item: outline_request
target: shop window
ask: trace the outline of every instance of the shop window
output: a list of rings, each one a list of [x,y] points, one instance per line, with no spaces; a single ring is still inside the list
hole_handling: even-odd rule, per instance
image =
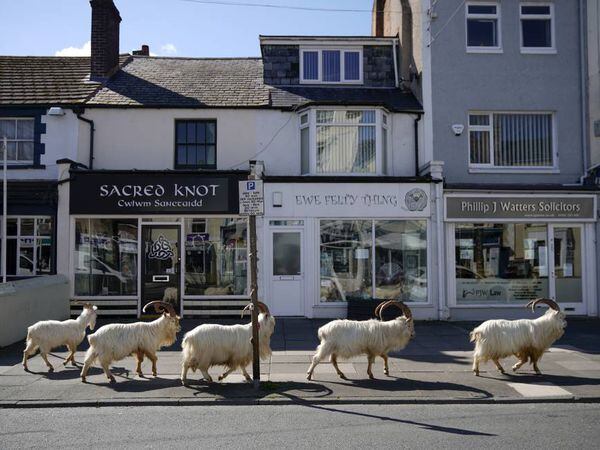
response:
[[[216,169],[216,120],[177,120],[175,125],[176,133],[175,169]]]
[[[457,224],[455,234],[455,258],[456,296],[458,304],[522,304],[534,298],[547,297],[549,293],[548,270],[548,245],[547,228],[545,224],[505,223],[501,224]]]
[[[368,175],[385,174],[385,161],[388,144],[388,116],[383,111],[370,109],[365,110],[345,109],[328,110],[322,109],[316,109],[300,114],[300,139],[301,169],[303,174],[344,174]]]
[[[362,48],[357,48],[337,49],[333,48],[323,49],[307,48],[301,50],[300,82],[313,84],[317,83],[330,84],[358,84],[362,83]]]
[[[243,218],[212,218],[210,219],[186,219],[184,223],[185,231],[185,295],[192,296],[248,295],[247,278],[247,220]]]
[[[0,161],[3,161],[4,155],[4,150],[3,139],[7,138],[7,163],[12,165],[25,164],[29,165],[34,163],[34,118],[0,118]]]
[[[500,29],[500,5],[493,3],[470,3],[466,5],[466,24],[467,46],[467,51],[486,52],[501,51]]]
[[[555,52],[553,27],[553,4],[528,3],[520,5],[521,39],[521,53],[551,53]]]
[[[73,263],[74,273],[74,295],[79,296],[132,296],[137,294],[138,228],[138,219],[77,219],[75,223],[76,227]]]
[[[426,221],[364,220],[320,220],[320,301],[325,302],[338,302],[356,298],[360,299],[375,298],[385,299],[392,298],[410,302],[427,302],[427,248]]]
[[[554,136],[553,115],[549,113],[469,113],[469,164],[471,169],[504,169],[508,168],[533,170],[555,168],[556,162],[554,144]]]
[[[53,219],[49,217],[7,217],[7,276],[17,276],[22,277],[44,275],[54,273],[53,253]]]

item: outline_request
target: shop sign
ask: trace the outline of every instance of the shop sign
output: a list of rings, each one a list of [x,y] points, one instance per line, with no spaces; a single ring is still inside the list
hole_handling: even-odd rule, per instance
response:
[[[264,205],[263,184],[263,180],[248,180],[244,181],[239,181],[239,214],[245,216],[250,215],[259,216],[264,214]]]
[[[282,200],[281,205],[276,206],[267,201],[267,214],[283,217],[392,217],[428,217],[430,213],[430,188],[428,184],[407,183],[292,183],[288,184],[268,183],[266,187],[266,198],[271,199],[275,193],[280,193]]]
[[[464,279],[456,279],[457,302],[464,304],[469,303],[517,303],[529,301],[533,298],[548,297],[548,279],[509,279],[491,278],[482,280]]]
[[[237,184],[238,178],[184,174],[158,172],[90,173],[73,173],[70,185],[70,214],[163,214],[184,213],[188,214],[237,213]]]
[[[471,196],[467,197],[457,196],[447,196],[446,201],[446,218],[450,220],[454,219],[461,220],[509,219],[546,220],[595,220],[595,205],[593,197],[575,196],[552,197],[546,196],[525,196],[503,197],[490,196],[486,197],[480,196]]]

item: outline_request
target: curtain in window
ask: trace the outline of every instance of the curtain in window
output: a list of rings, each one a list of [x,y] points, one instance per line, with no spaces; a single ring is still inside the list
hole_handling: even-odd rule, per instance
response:
[[[304,51],[303,54],[303,78],[306,80],[318,80],[318,51]]]
[[[328,82],[340,82],[340,50],[323,50],[322,55],[323,65],[323,81]]]
[[[553,166],[552,138],[552,114],[494,114],[494,133],[495,165],[500,166]]]

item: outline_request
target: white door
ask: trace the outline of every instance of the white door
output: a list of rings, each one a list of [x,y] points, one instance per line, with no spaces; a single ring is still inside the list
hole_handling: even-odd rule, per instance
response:
[[[551,272],[551,297],[558,302],[562,309],[568,314],[585,315],[587,311],[585,299],[585,272],[583,264],[585,260],[584,230],[582,225],[560,224],[549,225],[550,246],[549,265]]]
[[[304,315],[303,300],[304,277],[302,249],[303,245],[303,229],[276,228],[270,230],[270,274],[270,293],[269,306],[275,316],[299,316]]]

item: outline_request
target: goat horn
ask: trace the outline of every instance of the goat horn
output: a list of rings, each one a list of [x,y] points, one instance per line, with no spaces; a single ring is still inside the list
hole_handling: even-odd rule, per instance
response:
[[[533,313],[535,310],[535,306],[536,308],[537,304],[542,303],[547,305],[552,309],[556,311],[560,311],[560,307],[559,306],[554,300],[543,298],[539,298],[529,302],[526,306],[527,307],[531,307]]]
[[[270,315],[270,312],[267,306],[267,305],[262,302],[258,301],[257,304],[258,307],[261,312],[267,316]]]
[[[241,313],[241,317],[243,317],[245,312],[246,311],[251,309],[252,307],[252,303],[250,303],[246,305],[243,309]]]
[[[392,300],[385,300],[378,304],[378,305],[376,308],[374,313],[376,318],[377,318],[380,320],[382,320],[381,315],[381,310],[384,305],[391,301]]]
[[[408,320],[412,319],[412,313],[409,307],[402,302],[400,301],[394,300],[390,300],[382,306],[379,312],[381,317],[383,313],[383,312],[387,307],[392,306],[392,305],[397,307],[401,310],[403,314]]]
[[[171,317],[175,317],[177,314],[175,310],[171,304],[166,302],[160,301],[151,301],[144,306],[142,310],[143,312],[147,312],[147,308],[152,305],[157,313],[167,312]]]

